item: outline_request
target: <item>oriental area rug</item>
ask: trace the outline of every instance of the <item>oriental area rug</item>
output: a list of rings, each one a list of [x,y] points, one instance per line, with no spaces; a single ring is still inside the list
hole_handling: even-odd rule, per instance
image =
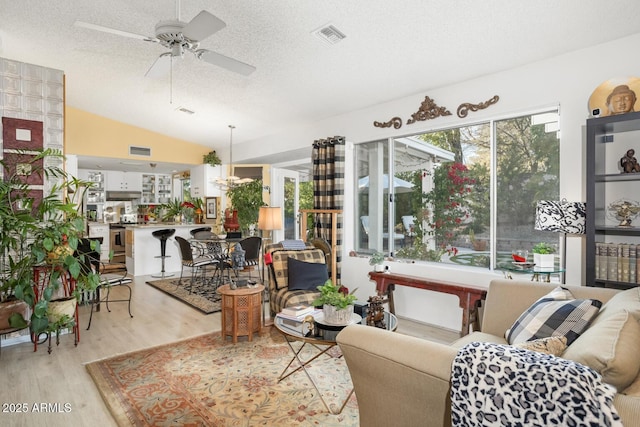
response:
[[[87,364],[87,369],[119,426],[359,426],[356,396],[352,394],[340,415],[332,415],[323,404],[321,398],[304,372],[298,371],[278,383],[279,376],[292,359],[292,352],[279,332],[274,327],[268,328],[251,342],[244,339],[236,344],[222,338],[217,332],[166,345],[117,356]],[[351,391],[352,385],[346,365],[337,346],[319,357],[307,366],[324,399],[334,412],[338,410]],[[316,354],[316,349],[305,347],[301,353],[306,357]]]
[[[197,309],[206,314],[210,314],[221,310],[221,297],[216,291],[217,287],[213,284],[196,281],[189,293],[190,278],[183,279],[181,285],[178,278],[172,278],[145,282],[148,284],[189,305]]]

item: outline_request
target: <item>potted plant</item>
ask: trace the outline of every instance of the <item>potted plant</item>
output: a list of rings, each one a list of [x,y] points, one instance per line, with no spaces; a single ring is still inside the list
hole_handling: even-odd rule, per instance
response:
[[[182,202],[178,198],[174,198],[165,204],[162,205],[163,213],[161,220],[165,222],[176,222],[178,223],[182,221],[182,215],[183,209]]]
[[[550,268],[554,267],[555,263],[555,247],[545,242],[541,242],[533,246],[532,250],[534,258],[534,262],[537,266],[541,267]]]
[[[5,203],[0,204],[0,301],[23,301],[32,311],[29,325],[22,313],[15,311],[9,315],[10,327],[20,329],[30,325],[32,336],[38,337],[42,333],[58,330],[69,317],[59,317],[54,321],[50,321],[51,303],[60,296],[63,283],[74,282],[75,288],[72,296],[77,298],[84,291],[95,290],[99,283],[99,276],[85,267],[85,255],[77,253],[79,239],[84,235],[85,227],[84,219],[78,211],[78,203],[91,183],[81,181],[69,175],[59,167],[50,165],[65,159],[58,150],[46,150],[23,152],[21,159],[25,159],[18,172],[15,159],[7,158],[0,160],[2,170],[14,172],[0,182],[0,194]],[[33,174],[41,175],[49,186],[49,191],[37,202],[33,199],[32,190],[25,177]],[[47,279],[34,281],[38,277]]]
[[[347,324],[351,321],[354,307],[353,305],[357,298],[354,294],[349,292],[349,289],[343,286],[337,286],[329,279],[322,285],[317,287],[321,295],[313,301],[312,305],[317,306],[323,306],[324,319],[327,323],[339,325],[343,325]]]
[[[222,164],[221,160],[218,156],[215,150],[213,150],[203,156],[203,162],[204,164],[208,164],[212,166],[216,166]]]
[[[204,224],[204,213],[205,215],[204,206],[204,202],[202,198],[198,197],[195,198],[191,200],[191,201],[194,207],[195,221],[196,224]]]
[[[265,205],[262,194],[263,192],[262,180],[256,180],[239,185],[228,190],[228,195],[232,205],[230,212],[237,211],[237,218],[241,230],[246,234],[250,229],[250,225],[258,223],[258,216],[260,207]]]
[[[378,271],[379,272],[384,271],[383,261],[384,263],[385,259],[385,258],[384,254],[378,251],[374,251],[369,260],[369,264],[374,267],[374,271]]]

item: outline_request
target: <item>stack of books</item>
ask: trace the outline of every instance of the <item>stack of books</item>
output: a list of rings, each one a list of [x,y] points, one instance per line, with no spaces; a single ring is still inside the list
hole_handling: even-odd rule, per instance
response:
[[[298,305],[290,307],[286,307],[282,309],[281,314],[286,316],[299,317],[312,313],[316,309],[312,306],[308,305]]]
[[[322,313],[322,309],[315,309],[313,306],[301,305],[285,308],[275,316],[279,318],[278,324],[284,329],[292,333],[302,336],[306,336],[310,333],[308,324],[303,324],[305,318],[310,315],[315,317],[317,314]]]

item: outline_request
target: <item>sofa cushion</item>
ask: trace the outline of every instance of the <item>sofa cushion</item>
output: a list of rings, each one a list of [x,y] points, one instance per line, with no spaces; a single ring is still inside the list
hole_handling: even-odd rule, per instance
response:
[[[325,255],[322,250],[313,248],[315,249],[293,250],[276,250],[271,253],[272,258],[272,262],[271,266],[275,280],[275,287],[279,290],[288,287],[288,258],[291,257],[301,261],[325,264]]]
[[[640,326],[634,316],[626,310],[620,310],[616,313],[610,314],[603,320],[596,322],[567,348],[562,357],[569,359],[588,366],[600,373],[603,377],[604,381],[616,387],[618,391],[622,391],[634,381],[640,371]]]
[[[546,354],[550,354],[556,356],[561,356],[567,347],[567,339],[563,336],[553,336],[551,337],[547,337],[515,344],[514,347]]]
[[[288,257],[288,287],[290,291],[297,290],[316,290],[318,286],[323,285],[328,279],[328,272],[325,264],[301,261],[291,257]]]
[[[640,287],[636,287],[620,292],[616,294],[604,304],[598,316],[593,323],[594,325],[599,322],[604,320],[609,316],[617,313],[623,310],[626,310],[638,320],[640,320]]]
[[[590,299],[573,299],[571,292],[564,288],[558,287],[536,301],[519,317],[510,329],[506,331],[506,339],[511,345],[526,341],[553,336],[566,336],[568,346],[586,329],[597,314],[602,305],[601,301]]]

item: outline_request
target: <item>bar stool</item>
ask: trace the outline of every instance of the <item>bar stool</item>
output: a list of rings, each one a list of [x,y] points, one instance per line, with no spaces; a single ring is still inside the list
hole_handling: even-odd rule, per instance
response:
[[[161,258],[161,262],[162,268],[160,273],[152,276],[161,278],[173,276],[173,273],[165,273],[165,258],[169,256],[166,255],[166,243],[169,238],[175,234],[176,229],[161,229],[152,232],[152,236],[160,240],[161,250],[161,255],[155,258]]]

